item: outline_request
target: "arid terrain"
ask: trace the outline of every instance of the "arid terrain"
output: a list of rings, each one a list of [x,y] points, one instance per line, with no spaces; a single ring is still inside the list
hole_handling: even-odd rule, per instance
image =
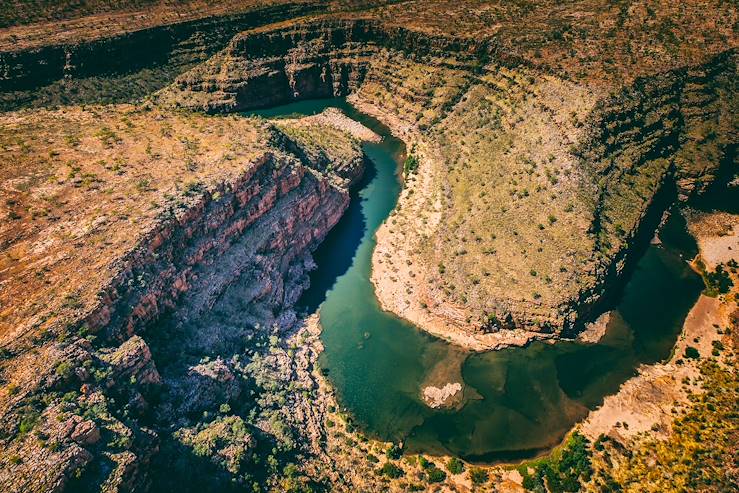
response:
[[[739,328],[739,217],[735,209],[701,205],[707,196],[737,196],[737,8],[727,1],[529,1],[365,0],[237,2],[133,0],[46,1],[11,1],[0,7],[0,433],[0,490],[12,492],[317,491],[732,491],[739,480],[736,357]],[[307,117],[267,118],[243,112],[316,98],[346,98],[355,109],[378,120],[405,144],[399,201],[377,232],[370,277],[379,306],[438,338],[475,353],[526,345],[535,340],[596,342],[602,335],[591,323],[610,310],[649,240],[657,243],[667,210],[683,215],[699,252],[690,264],[706,287],[688,314],[669,359],[641,367],[546,455],[518,463],[471,464],[443,454],[403,454],[403,443],[385,443],[358,427],[318,362],[323,347],[319,314],[302,312],[297,305],[316,266],[312,255],[348,209],[369,162],[363,147],[383,140],[373,130],[333,108]],[[463,406],[462,385],[443,381],[447,370],[462,374],[463,357],[429,375],[425,400],[431,408]]]

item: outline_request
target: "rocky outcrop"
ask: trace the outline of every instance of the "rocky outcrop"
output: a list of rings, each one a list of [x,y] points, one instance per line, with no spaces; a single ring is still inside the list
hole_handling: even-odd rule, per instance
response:
[[[143,339],[139,336],[133,336],[110,353],[103,352],[100,357],[110,365],[112,369],[111,380],[116,381],[132,380],[138,383],[147,385],[160,383],[161,379],[152,358],[149,348]]]
[[[458,381],[453,383],[448,383],[441,388],[432,386],[424,387],[422,396],[427,405],[433,408],[438,408],[447,405],[447,401],[454,397],[458,393],[462,391],[462,386]]]
[[[137,491],[147,487],[150,477],[149,461],[157,454],[161,440],[169,447],[171,425],[185,428],[193,416],[200,420],[205,412],[217,412],[223,403],[239,401],[244,383],[223,360],[196,362],[177,354],[185,345],[189,354],[216,354],[220,351],[243,349],[246,334],[259,334],[263,327],[289,325],[296,316],[290,309],[307,284],[307,271],[313,265],[309,255],[345,211],[349,201],[348,187],[363,171],[363,159],[358,143],[337,129],[327,129],[332,137],[299,152],[303,143],[272,127],[269,146],[236,174],[212,190],[191,186],[183,199],[166,211],[131,251],[113,261],[112,277],[93,303],[73,322],[69,335],[36,347],[42,356],[34,363],[35,373],[15,382],[2,401],[3,445],[8,452],[0,464],[0,486],[5,491]],[[253,444],[249,434],[242,436],[241,449],[222,449],[217,453],[227,464],[237,464]],[[13,342],[14,353],[27,355],[32,341],[21,338]],[[218,319],[226,305],[241,315],[230,319]],[[30,433],[33,429],[44,431],[43,444]],[[170,330],[182,331],[180,340],[170,338]],[[42,470],[33,466],[43,462],[52,465]]]
[[[235,34],[249,28],[315,12],[326,7],[317,3],[304,2],[296,5],[287,3],[254,8],[236,15],[213,17],[147,28],[99,39],[0,52],[0,110],[4,111],[29,106],[97,102],[132,102],[170,83],[175,77],[193,66],[206,60],[224,46]]]

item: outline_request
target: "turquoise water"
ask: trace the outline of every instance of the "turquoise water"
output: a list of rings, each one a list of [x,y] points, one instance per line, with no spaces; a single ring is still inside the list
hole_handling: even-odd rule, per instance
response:
[[[300,300],[303,311],[312,312],[319,308],[325,349],[319,362],[336,389],[340,403],[367,435],[403,443],[406,451],[435,454],[450,453],[473,461],[488,462],[532,457],[558,443],[571,426],[634,373],[639,363],[652,363],[668,357],[686,314],[702,290],[702,283],[684,262],[696,252],[679,214],[674,214],[662,234],[663,245],[648,247],[622,290],[606,337],[597,345],[533,343],[527,347],[472,355],[431,336],[379,308],[370,280],[371,256],[375,244],[374,233],[396,204],[400,188],[398,163],[403,161],[404,147],[378,121],[357,112],[342,100],[304,101],[257,113],[269,117],[317,113],[327,106],[336,106],[385,137],[382,143],[363,145],[369,160],[365,176],[354,192],[349,210],[314,255],[319,268],[311,275],[311,287]],[[465,385],[463,402],[452,410],[432,410],[420,400],[421,389],[432,371],[463,379]]]

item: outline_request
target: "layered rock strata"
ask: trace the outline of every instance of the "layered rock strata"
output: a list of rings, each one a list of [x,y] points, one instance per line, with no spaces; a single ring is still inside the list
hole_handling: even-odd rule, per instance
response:
[[[38,218],[16,213],[14,221],[32,223],[19,230],[4,228],[3,235],[13,277],[5,281],[0,295],[5,299],[45,279],[34,275],[34,265],[50,265],[64,278],[48,277],[27,299],[3,313],[3,385],[0,410],[3,450],[0,484],[6,491],[51,491],[74,490],[137,491],[151,484],[151,460],[161,446],[168,450],[176,431],[179,444],[199,441],[186,428],[209,412],[221,410],[240,430],[234,440],[250,450],[255,431],[221,405],[237,402],[245,385],[244,376],[235,377],[234,361],[208,358],[226,354],[242,354],[247,340],[268,335],[264,328],[290,326],[295,318],[290,309],[307,283],[306,271],[313,267],[309,254],[338,220],[349,203],[348,186],[362,174],[363,159],[356,140],[334,127],[311,128],[323,137],[314,143],[309,132],[297,139],[269,124],[239,118],[224,124],[162,113],[132,110],[113,117],[110,108],[102,123],[128,122],[94,135],[96,119],[82,110],[46,113],[49,142],[64,142],[64,135],[54,134],[55,125],[77,134],[75,147],[58,154],[77,157],[72,174],[43,189],[16,186],[43,169],[26,161],[34,152],[9,143],[20,174],[3,182],[8,204],[20,211],[32,209],[36,196],[50,197],[67,185],[68,202],[82,192],[116,203],[103,183],[115,183],[120,191],[134,183],[140,195],[126,206],[128,222],[100,221],[76,243],[53,241],[58,219],[83,230],[87,220],[98,215],[100,202],[79,204],[75,211],[56,210]],[[191,146],[198,145],[198,162],[185,163],[184,176],[164,169],[142,182],[137,143],[147,139],[141,132],[158,122],[181,136],[186,156]],[[29,112],[4,116],[6,123],[21,135],[38,114]],[[104,251],[117,253],[98,260],[97,236],[110,242]],[[105,168],[95,157],[105,157],[122,164]],[[231,145],[211,144],[220,137],[237,137]],[[61,305],[43,303],[54,295],[63,297]],[[37,237],[46,237],[45,249],[32,246]],[[158,146],[160,153],[179,157],[174,150]],[[135,210],[148,199],[153,201],[149,209]],[[130,235],[121,246],[115,244],[121,234]],[[211,433],[222,433],[219,417]],[[73,181],[81,172],[88,184]],[[22,326],[6,325],[17,316]],[[85,188],[96,183],[98,192]],[[93,169],[104,170],[91,178]]]
[[[316,12],[326,7],[318,3],[305,2],[301,3],[277,3],[261,7],[257,5],[234,15],[208,17],[146,28],[88,40],[71,40],[55,44],[14,48],[0,51],[0,109],[5,111],[30,106],[34,107],[58,104],[70,104],[110,102],[132,102],[170,83],[177,75],[206,60],[224,46],[237,33],[249,28]]]
[[[423,34],[364,18],[307,22],[243,32],[216,56],[181,77],[156,97],[164,104],[219,113],[307,98],[341,96],[349,93],[356,106],[383,119],[414,148],[421,166],[407,177],[394,228],[387,224],[380,229],[372,276],[382,305],[436,334],[466,346],[482,349],[574,334],[608,305],[608,288],[623,278],[632,256],[678,191],[683,200],[703,190],[716,174],[728,146],[737,138],[733,112],[735,53],[729,50],[708,58],[705,63],[637,78],[633,85],[612,88],[610,93],[543,72],[492,42]]]

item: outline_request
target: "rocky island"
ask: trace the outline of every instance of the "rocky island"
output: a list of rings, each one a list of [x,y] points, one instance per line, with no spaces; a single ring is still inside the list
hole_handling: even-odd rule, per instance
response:
[[[0,320],[0,490],[9,492],[340,491],[728,491],[738,482],[735,350],[739,326],[739,213],[737,196],[736,7],[732,2],[580,1],[570,2],[315,0],[254,2],[58,0],[0,7]]]

